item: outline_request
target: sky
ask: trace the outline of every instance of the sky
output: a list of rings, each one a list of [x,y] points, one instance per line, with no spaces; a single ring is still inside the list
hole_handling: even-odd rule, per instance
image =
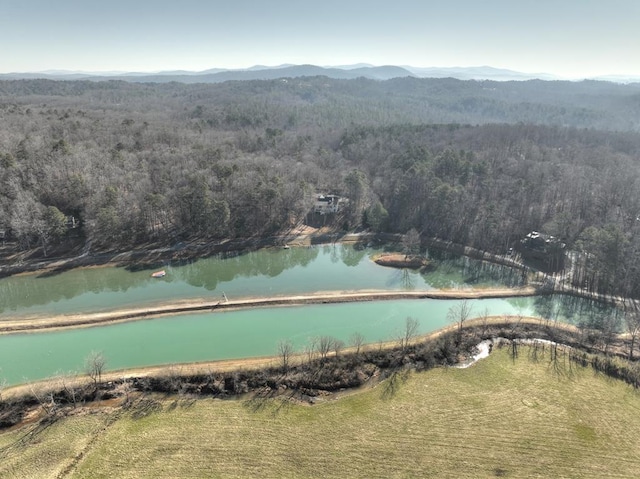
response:
[[[614,75],[640,76],[640,0],[265,0],[0,0],[0,73],[60,70],[100,72],[121,71],[147,72],[173,70],[201,71],[212,68],[247,68],[254,65],[311,64],[324,66],[363,63],[378,65],[410,65],[415,67],[490,66],[530,73],[548,73],[568,78]]]

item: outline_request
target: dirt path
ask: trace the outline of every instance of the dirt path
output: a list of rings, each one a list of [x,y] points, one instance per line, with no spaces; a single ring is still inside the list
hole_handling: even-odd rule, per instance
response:
[[[195,312],[228,311],[249,308],[312,304],[408,299],[476,299],[532,296],[538,294],[533,286],[516,289],[511,288],[493,289],[405,291],[394,291],[322,292],[306,295],[285,296],[281,297],[249,298],[224,301],[194,300],[160,304],[151,307],[123,309],[97,313],[9,318],[0,321],[0,334],[36,332],[112,324],[128,321],[147,319],[155,317]]]

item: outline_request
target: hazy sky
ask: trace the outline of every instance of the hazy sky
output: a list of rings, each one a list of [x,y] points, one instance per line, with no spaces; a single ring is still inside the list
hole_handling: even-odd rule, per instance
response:
[[[474,66],[487,65],[533,73],[546,72],[568,77],[577,77],[610,74],[640,75],[640,0],[269,0],[0,0],[0,72],[40,71],[54,69],[93,71],[114,71],[202,70],[215,67],[244,68],[257,64],[310,63],[318,65],[338,65],[358,63],[428,66]]]

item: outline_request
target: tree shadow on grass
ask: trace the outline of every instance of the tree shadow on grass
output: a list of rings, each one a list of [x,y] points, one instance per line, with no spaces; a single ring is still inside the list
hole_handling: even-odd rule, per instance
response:
[[[392,399],[396,395],[400,388],[408,379],[410,374],[409,370],[405,369],[406,370],[394,370],[387,379],[383,382],[382,387],[383,387],[381,396],[383,400],[388,400]]]
[[[296,399],[297,393],[294,389],[284,394],[275,390],[266,390],[264,391],[259,391],[251,397],[243,402],[243,405],[250,411],[254,413],[265,412],[269,412],[274,416],[286,411],[292,406],[293,402]]]
[[[132,419],[141,419],[150,415],[156,412],[162,411],[163,409],[161,402],[150,398],[142,398],[130,406],[131,414]]]

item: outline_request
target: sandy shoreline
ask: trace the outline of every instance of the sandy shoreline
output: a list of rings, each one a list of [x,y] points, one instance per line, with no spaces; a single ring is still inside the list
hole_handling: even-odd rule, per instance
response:
[[[409,299],[483,299],[532,296],[538,293],[534,287],[467,290],[384,291],[366,291],[346,292],[342,291],[324,292],[302,295],[251,298],[223,301],[213,301],[200,299],[160,304],[146,307],[123,309],[95,313],[9,318],[0,320],[0,334],[40,332],[112,324],[178,314],[201,312],[228,311],[250,308],[313,304]]]

